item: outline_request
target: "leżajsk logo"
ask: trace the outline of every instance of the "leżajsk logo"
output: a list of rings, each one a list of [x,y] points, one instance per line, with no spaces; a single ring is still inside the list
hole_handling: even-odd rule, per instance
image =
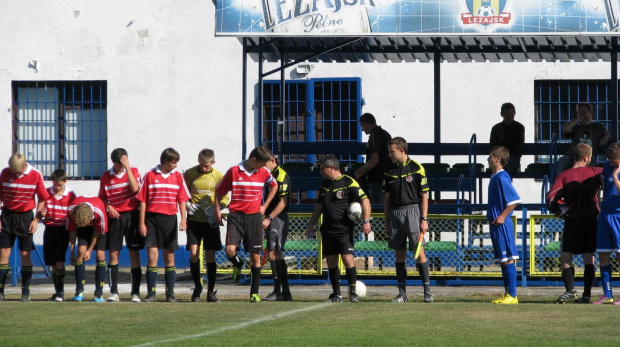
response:
[[[484,31],[488,31],[495,25],[509,24],[511,17],[511,13],[504,12],[509,1],[510,0],[464,0],[464,5],[469,12],[460,14],[463,25],[477,25]]]

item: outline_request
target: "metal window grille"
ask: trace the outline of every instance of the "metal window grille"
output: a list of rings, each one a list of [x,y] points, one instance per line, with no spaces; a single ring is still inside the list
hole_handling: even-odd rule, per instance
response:
[[[31,164],[41,171],[47,179],[56,168],[63,168],[71,179],[98,179],[106,167],[107,151],[107,81],[53,81],[47,82],[25,81],[14,81],[12,85],[13,99],[13,150],[23,153]]]
[[[344,78],[340,79],[313,79],[302,81],[286,81],[286,91],[284,128],[283,141],[316,142],[355,142],[361,140],[361,132],[358,122],[361,112],[361,80],[357,78]],[[263,141],[272,151],[277,152],[278,127],[277,122],[281,119],[280,104],[280,81],[264,81],[263,96],[264,118],[263,122],[264,136]],[[315,158],[311,156],[299,155],[287,155],[282,162],[295,161],[303,161],[314,162]],[[345,166],[358,162],[360,158],[356,155],[340,155],[341,164]]]
[[[604,124],[608,130],[611,125],[609,110],[611,96],[609,92],[609,80],[537,80],[535,84],[535,142],[546,143],[550,142],[554,134],[559,142],[570,142],[570,138],[562,135],[561,126],[577,116],[576,105],[581,102],[591,103],[594,108],[592,120]],[[540,161],[549,161],[546,156]]]

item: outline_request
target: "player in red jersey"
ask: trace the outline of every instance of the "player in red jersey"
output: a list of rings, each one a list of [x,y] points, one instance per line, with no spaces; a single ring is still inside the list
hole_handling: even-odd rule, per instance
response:
[[[79,302],[83,301],[83,296],[85,280],[85,263],[90,259],[93,249],[96,249],[96,257],[97,263],[95,273],[95,293],[94,302],[104,302],[102,297],[105,278],[106,262],[105,256],[106,234],[108,230],[108,222],[104,204],[102,200],[97,197],[80,196],[75,198],[70,205],[67,221],[67,229],[70,234],[70,244],[71,262],[75,267],[76,293],[73,300]],[[76,238],[77,240],[77,255],[75,251]]]
[[[174,291],[176,276],[174,253],[178,248],[177,213],[180,209],[181,219],[178,229],[182,231],[186,230],[186,203],[190,198],[190,194],[185,184],[182,174],[176,170],[180,156],[178,152],[172,148],[166,148],[160,156],[160,164],[145,174],[142,186],[139,191],[137,198],[140,202],[140,215],[139,226],[141,235],[146,238],[146,244],[148,259],[146,278],[148,287],[145,302],[155,302],[156,292],[158,250],[163,249],[165,268],[166,302],[176,302]]]
[[[261,276],[261,265],[260,254],[263,250],[262,218],[268,205],[277,193],[277,183],[265,165],[270,159],[269,151],[262,147],[257,147],[250,153],[249,158],[228,170],[216,190],[214,206],[217,220],[223,226],[220,205],[221,198],[231,191],[231,197],[229,207],[230,212],[228,217],[226,243],[226,255],[233,265],[233,282],[238,283],[243,262],[237,252],[243,239],[245,250],[251,254],[251,281],[250,302],[254,303],[261,302],[258,294]],[[263,197],[263,190],[265,183],[271,188],[265,200],[261,205]]]
[[[25,157],[18,152],[10,157],[8,162],[9,166],[0,172],[0,204],[2,208],[2,214],[0,220],[0,301],[4,299],[4,289],[9,270],[9,261],[11,250],[15,243],[15,239],[19,239],[20,257],[21,255],[22,294],[21,301],[30,301],[30,286],[32,275],[32,269],[31,252],[34,247],[33,236],[37,229],[38,222],[41,218],[40,211],[44,207],[47,194],[41,173],[28,164]],[[35,203],[35,195],[38,199],[38,203]],[[32,210],[36,207],[36,215]]]
[[[62,169],[58,169],[51,174],[52,186],[48,188],[48,197],[46,200],[45,208],[41,210],[45,227],[43,239],[43,249],[45,264],[52,267],[52,277],[55,290],[55,294],[51,297],[50,301],[62,302],[64,298],[65,266],[65,257],[69,242],[69,233],[66,227],[69,207],[76,196],[74,192],[66,185],[67,179],[66,172]]]
[[[109,230],[106,236],[106,248],[109,252],[109,263],[108,268],[109,272],[110,296],[106,301],[111,302],[118,302],[118,271],[119,253],[122,248],[124,237],[131,263],[131,302],[140,302],[139,290],[142,276],[139,250],[144,249],[144,239],[138,230],[139,218],[139,201],[135,198],[140,187],[141,178],[138,169],[130,165],[127,151],[122,148],[115,148],[111,154],[112,168],[102,174],[100,181],[99,197],[105,202],[109,220]]]
[[[574,254],[582,254],[584,263],[584,290],[581,298],[576,301],[580,303],[590,303],[591,289],[595,274],[594,261],[594,254],[596,250],[597,230],[597,221],[599,210],[597,195],[601,187],[601,174],[603,169],[599,167],[589,167],[593,153],[592,147],[584,143],[578,143],[573,151],[574,165],[571,169],[564,171],[557,177],[547,196],[547,202],[551,211],[558,216],[562,215],[565,221],[560,258],[562,274],[566,292],[558,297],[555,303],[562,304],[577,297],[577,292],[574,286],[574,277],[575,271],[572,260]],[[564,200],[566,208],[562,211],[558,203],[560,199]]]

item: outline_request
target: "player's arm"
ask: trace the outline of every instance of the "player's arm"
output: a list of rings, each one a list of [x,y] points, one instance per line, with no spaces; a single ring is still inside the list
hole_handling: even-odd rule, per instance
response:
[[[45,199],[39,199],[38,203],[37,204],[36,211],[34,219],[30,222],[28,233],[31,234],[36,232],[38,223],[43,217],[42,218],[41,212],[45,207]]]
[[[273,182],[275,183],[271,186],[268,194],[263,205],[261,207],[261,213],[263,216],[268,206],[277,193],[278,191],[278,187],[277,183]]]
[[[179,202],[178,204],[181,216],[181,221],[179,225],[179,230],[182,231],[186,230],[187,225],[186,222],[187,209],[186,208],[186,202]]]
[[[567,123],[564,124],[561,129],[562,133],[566,134],[570,134],[572,132],[574,127],[581,119],[580,117],[576,117]]]
[[[315,206],[307,228],[307,237],[310,238],[314,238],[315,230],[315,225],[317,222],[323,210],[323,204],[318,202]]]
[[[370,221],[371,209],[370,199],[366,197],[366,198],[362,199],[361,201],[362,211],[363,221],[369,221],[367,222],[363,222],[362,225],[362,229],[364,233],[364,234],[368,235],[371,231],[371,225]]]
[[[492,221],[492,224],[497,226],[503,224],[504,224],[505,220],[510,213],[516,208],[517,204],[513,204],[506,207],[499,216]]]
[[[424,219],[422,219],[428,217],[428,192],[424,191],[426,192],[421,192],[421,201],[419,206],[420,210],[420,230],[422,234],[425,234],[428,229],[428,221]]]
[[[220,226],[223,226],[223,220],[222,216],[220,203],[222,199],[221,195],[219,194],[217,190],[215,190],[214,195],[214,208],[216,219],[216,220]]]
[[[101,232],[96,226],[95,229],[91,242],[88,247],[86,252],[84,255],[83,261],[85,262],[89,260],[91,256],[91,254],[101,234]]]
[[[139,230],[142,237],[146,237],[147,235],[147,228],[145,223],[146,207],[146,203],[142,201],[140,202],[139,217]]]
[[[379,157],[378,153],[372,153],[371,157],[370,158],[364,165],[353,172],[353,176],[357,179],[361,177],[366,173],[372,169],[377,165],[379,161]]]
[[[264,230],[268,227],[271,222],[271,218],[272,219],[276,217],[283,211],[286,206],[286,195],[282,196],[276,198],[279,199],[278,203],[273,210],[269,215],[268,214],[264,220],[263,218],[263,230]]]
[[[618,176],[620,173],[620,166],[617,168],[615,168],[612,174],[614,182],[615,187],[618,193],[619,192],[620,194],[620,180]]]
[[[129,185],[130,188],[132,193],[137,193],[140,187],[138,182],[131,169],[131,168],[127,154],[120,157],[120,162],[123,166],[124,167],[127,174]]]

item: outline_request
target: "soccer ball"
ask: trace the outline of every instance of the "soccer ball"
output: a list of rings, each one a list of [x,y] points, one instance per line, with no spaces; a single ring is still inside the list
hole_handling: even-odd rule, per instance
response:
[[[366,296],[366,287],[364,283],[360,281],[356,281],[356,294],[361,298]],[[350,294],[350,286],[349,288],[349,296]]]
[[[489,6],[482,6],[480,7],[479,7],[477,12],[477,16],[483,17],[487,17],[494,16],[495,14],[495,10],[493,7]]]
[[[357,202],[353,202],[348,206],[347,211],[347,215],[349,219],[355,222],[360,221],[362,218],[362,209],[361,204]]]

